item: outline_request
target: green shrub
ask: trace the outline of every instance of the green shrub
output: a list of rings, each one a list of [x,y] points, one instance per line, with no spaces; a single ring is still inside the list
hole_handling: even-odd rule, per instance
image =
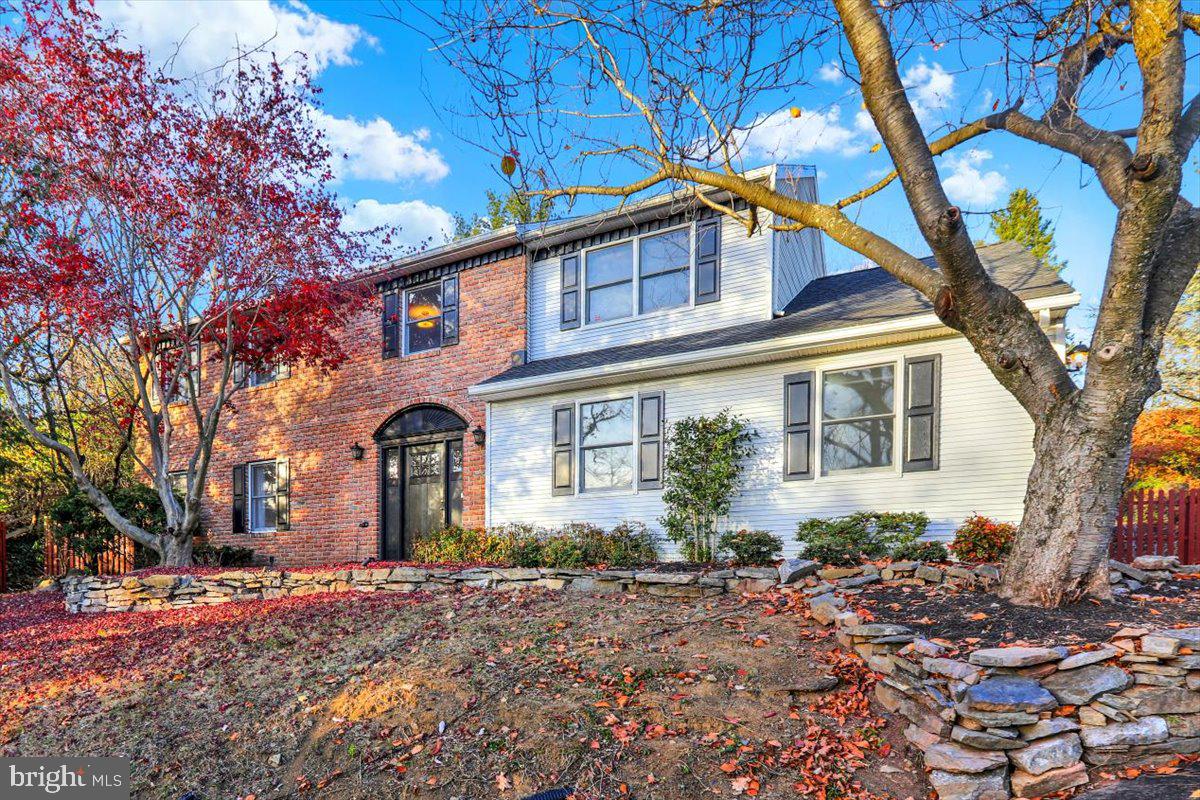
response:
[[[989,562],[1002,560],[1011,550],[1017,529],[1014,525],[994,521],[987,517],[979,515],[972,515],[960,526],[950,547],[956,558],[965,562]]]
[[[215,567],[234,567],[249,566],[253,564],[254,554],[253,549],[223,545],[218,547],[208,544],[200,544],[193,547],[193,561],[196,565]]]
[[[777,560],[784,544],[781,539],[767,531],[742,529],[742,530],[726,532],[720,539],[721,549],[732,553],[736,563],[745,566],[767,566]]]
[[[30,532],[7,540],[7,589],[13,592],[23,591],[34,588],[43,577],[44,554],[45,550],[42,537]]]
[[[49,515],[53,534],[59,547],[84,559],[89,571],[94,573],[100,556],[119,546],[122,536],[80,491],[73,490],[58,500],[50,509]],[[162,532],[166,526],[166,515],[156,491],[141,482],[106,489],[106,495],[119,514],[142,529],[152,532]],[[152,551],[134,542],[134,569],[149,566],[156,560]]]
[[[451,526],[433,533],[413,544],[413,560],[428,563],[469,563],[510,564],[511,560],[514,538],[501,530],[485,530],[455,526]]]
[[[913,545],[926,530],[929,523],[928,515],[918,512],[860,512],[848,516],[828,518],[813,518],[799,522],[796,539],[805,545],[803,555],[814,560],[841,566],[850,566],[891,556],[899,549]]]
[[[623,521],[606,534],[603,540],[603,558],[600,562],[611,568],[624,569],[658,561],[657,539],[643,523],[634,521]]]
[[[531,536],[514,540],[511,552],[511,565],[518,567],[535,568],[543,565],[542,542],[537,538]]]
[[[568,534],[556,534],[547,538],[541,545],[541,566],[556,568],[577,569],[587,565],[584,548],[579,540]]]
[[[940,542],[930,541],[918,541],[900,544],[891,551],[891,558],[896,561],[909,561],[940,562],[949,560],[949,554],[944,544]]]

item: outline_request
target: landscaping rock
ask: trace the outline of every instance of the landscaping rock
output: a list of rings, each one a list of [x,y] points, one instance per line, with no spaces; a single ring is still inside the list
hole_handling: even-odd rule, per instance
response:
[[[942,579],[943,575],[942,571],[934,567],[922,564],[915,570],[914,577],[929,583],[940,583]]]
[[[1177,638],[1161,635],[1148,635],[1142,638],[1142,653],[1162,657],[1171,657],[1177,654],[1180,647],[1180,642]]]
[[[976,774],[990,771],[998,767],[1007,766],[1007,756],[1002,752],[977,750],[954,742],[943,741],[929,747],[925,752],[925,762],[927,767],[946,772]]]
[[[1150,577],[1145,571],[1118,561],[1110,560],[1110,567],[1128,577],[1143,583],[1150,581]]]
[[[909,724],[904,731],[905,738],[915,747],[923,752],[933,745],[943,741],[939,736],[929,732],[914,724]]]
[[[1150,716],[1135,722],[1112,724],[1101,727],[1084,727],[1080,733],[1083,745],[1088,748],[1113,748],[1152,744],[1166,740],[1169,735],[1168,725],[1162,717]]]
[[[1088,780],[1087,767],[1082,763],[1077,763],[1070,766],[1047,771],[1039,775],[1035,775],[1016,769],[1011,776],[1012,795],[1019,798],[1030,798],[1041,797],[1056,792],[1086,784]]]
[[[1171,571],[1180,568],[1180,561],[1178,557],[1174,556],[1146,555],[1136,557],[1130,564],[1135,569],[1147,571]]]
[[[764,567],[745,567],[743,568],[738,568],[735,572],[736,577],[745,579],[766,580],[770,580],[774,582],[778,575],[777,569]]]
[[[877,573],[872,575],[864,575],[857,577],[845,578],[837,580],[837,585],[843,589],[853,589],[881,581],[881,578]]]
[[[1059,671],[1075,669],[1104,661],[1118,655],[1122,652],[1117,648],[1106,645],[1096,650],[1090,651],[1085,651],[1069,656],[1057,664]]]
[[[809,602],[811,614],[816,621],[823,625],[831,625],[835,617],[846,604],[845,599],[833,594],[826,594],[815,598]]]
[[[890,624],[867,624],[850,626],[842,630],[852,636],[863,637],[874,639],[881,637],[888,637],[905,634],[912,634],[911,629],[900,625]]]
[[[822,579],[827,580],[834,580],[862,575],[862,567],[827,567],[818,570],[816,574]]]
[[[1163,714],[1181,714],[1200,713],[1200,694],[1184,688],[1176,688],[1137,686],[1125,692],[1125,696],[1132,699],[1137,703],[1132,712],[1136,717],[1146,717]]]
[[[1085,705],[1103,693],[1124,690],[1132,684],[1132,678],[1120,668],[1097,665],[1092,665],[1072,670],[1061,671],[1042,680],[1042,685],[1049,690],[1062,704]]]
[[[678,584],[676,585],[689,584],[695,582],[696,576],[692,574],[682,573],[671,573],[645,572],[636,574],[634,579],[637,583],[654,584]]]
[[[821,567],[818,561],[797,558],[786,560],[778,566],[779,584],[784,585],[789,585],[816,573]]]
[[[1052,694],[1034,679],[1012,676],[994,676],[986,679],[967,689],[964,695],[964,703],[973,711],[998,712],[1026,712],[1030,713],[1057,708],[1059,703]]]
[[[934,769],[929,776],[930,783],[941,800],[1005,800],[1009,798],[1007,768],[999,768],[985,773],[972,775],[955,773]]]
[[[1194,627],[1190,628],[1177,629],[1161,632],[1165,635],[1168,635],[1180,641],[1182,646],[1193,649],[1200,649],[1200,627]]]
[[[952,678],[967,684],[973,684],[978,683],[983,674],[983,669],[962,661],[945,658],[924,658],[921,665],[927,672]]]
[[[993,565],[985,564],[975,567],[975,574],[987,581],[999,581],[1001,577],[1001,573],[999,568]]]
[[[1067,717],[1055,717],[1050,719],[1040,720],[1032,725],[1020,727],[1020,733],[1023,739],[1031,741],[1063,733],[1080,730],[1080,724]]]
[[[1073,731],[1038,740],[1030,743],[1022,749],[1007,754],[1012,763],[1022,770],[1032,775],[1040,775],[1050,770],[1068,767],[1079,762],[1083,752],[1079,735]]]
[[[1006,648],[987,648],[974,651],[969,657],[969,662],[979,666],[1016,668],[1034,665],[1063,659],[1067,654],[1067,649],[1060,647],[1010,647]]]
[[[976,731],[957,725],[951,730],[951,739],[971,747],[982,750],[1003,750],[1020,749],[1029,745],[1025,740],[1010,738],[982,731]]]

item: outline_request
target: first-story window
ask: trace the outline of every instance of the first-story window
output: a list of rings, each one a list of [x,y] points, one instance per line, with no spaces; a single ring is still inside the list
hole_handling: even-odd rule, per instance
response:
[[[276,531],[276,461],[266,461],[249,464],[248,469],[248,490],[250,531],[255,532]]]
[[[827,372],[823,374],[821,447],[822,471],[827,472],[892,465],[895,421],[894,386],[894,368],[891,364]]]
[[[173,494],[181,498],[185,497],[187,493],[188,474],[185,469],[180,471],[173,471],[168,474],[168,480],[171,486]]]
[[[581,466],[581,491],[632,487],[634,472],[634,402],[632,397],[618,400],[580,404],[579,410],[579,462]]]

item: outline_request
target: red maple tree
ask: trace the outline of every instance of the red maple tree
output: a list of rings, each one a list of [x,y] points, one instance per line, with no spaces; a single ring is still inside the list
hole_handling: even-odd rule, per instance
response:
[[[7,407],[33,439],[65,460],[80,489],[121,533],[155,550],[166,564],[190,564],[192,538],[200,527],[200,498],[218,425],[239,387],[236,373],[299,363],[332,370],[345,358],[336,331],[364,298],[353,268],[378,258],[379,231],[351,234],[341,229],[342,211],[330,189],[330,152],[312,119],[317,94],[306,73],[257,58],[235,59],[219,71],[189,80],[172,79],[152,67],[143,52],[124,49],[87,5],[41,0],[10,6],[0,0],[0,15],[17,14],[18,23],[0,30],[0,384]],[[113,425],[136,427],[143,442],[136,461],[163,501],[168,529],[145,531],[119,515],[84,465],[75,422],[84,411],[105,413]],[[172,493],[170,465],[187,464],[186,493],[182,501]],[[175,429],[186,420],[186,445]]]

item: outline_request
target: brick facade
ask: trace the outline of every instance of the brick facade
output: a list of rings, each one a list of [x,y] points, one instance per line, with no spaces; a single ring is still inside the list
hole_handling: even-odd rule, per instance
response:
[[[224,414],[205,491],[204,524],[210,544],[253,548],[259,557],[285,566],[355,561],[380,554],[379,453],[372,435],[392,414],[416,403],[436,403],[452,410],[468,422],[463,467],[463,524],[482,525],[485,517],[484,448],[474,443],[468,430],[486,425],[484,402],[469,399],[466,388],[509,367],[513,352],[524,350],[526,311],[524,255],[469,268],[460,273],[460,343],[432,351],[386,359],[381,354],[381,300],[377,295],[370,307],[354,317],[340,334],[349,359],[328,376],[303,365],[294,366],[289,377],[270,384],[239,390]],[[289,531],[236,534],[232,532],[232,474],[235,464],[286,457],[291,461],[291,515]],[[189,456],[193,447],[180,436],[174,449],[178,459]],[[367,451],[361,461],[352,460],[350,448],[356,442]]]

